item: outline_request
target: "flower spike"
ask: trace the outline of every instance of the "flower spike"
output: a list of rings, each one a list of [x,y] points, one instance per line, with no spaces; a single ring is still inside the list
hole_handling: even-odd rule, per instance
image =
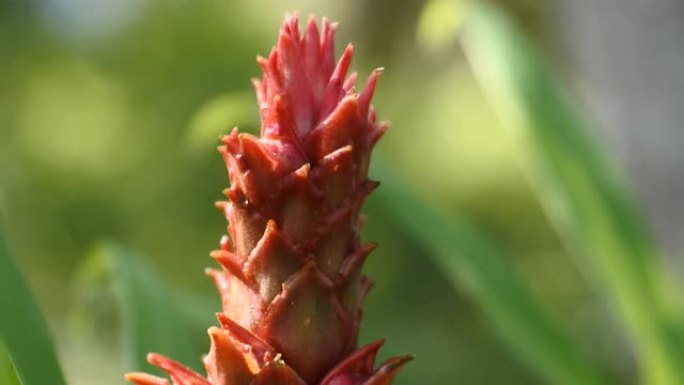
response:
[[[149,362],[167,372],[171,381],[142,373],[127,374],[126,380],[139,385],[390,385],[396,374],[412,357],[407,355],[391,358],[375,369],[375,358],[383,340],[357,348],[363,301],[374,283],[362,273],[363,264],[377,244],[361,244],[359,232],[363,218],[359,211],[365,199],[377,186],[367,175],[372,148],[388,127],[387,122],[378,122],[371,101],[382,69],[374,70],[360,93],[356,94],[356,72],[349,73],[353,52],[351,43],[335,60],[333,39],[337,25],[323,19],[320,29],[312,16],[301,33],[297,14],[285,18],[276,45],[267,57],[258,57],[257,61],[263,72],[262,79],[253,79],[262,127],[258,137],[235,130],[222,138],[219,150],[227,166],[231,187],[224,191],[227,201],[216,203],[229,222],[229,237],[222,237],[219,249],[210,254],[222,268],[206,270],[217,286],[222,300],[222,311],[217,316],[220,327],[211,327],[208,332],[212,346],[204,359],[206,375],[200,375],[174,361],[156,354],[150,354]]]

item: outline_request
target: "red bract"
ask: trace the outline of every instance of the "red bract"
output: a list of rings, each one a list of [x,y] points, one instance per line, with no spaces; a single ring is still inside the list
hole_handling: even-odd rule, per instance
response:
[[[224,269],[208,271],[222,295],[223,311],[218,316],[220,326],[209,329],[212,351],[204,358],[207,379],[167,358],[151,353],[148,361],[167,372],[175,385],[388,385],[410,356],[391,358],[374,371],[375,355],[383,342],[379,341],[356,350],[363,301],[372,283],[361,272],[363,262],[376,245],[359,243],[359,212],[364,199],[378,185],[367,177],[370,152],[388,126],[378,122],[370,102],[381,70],[374,70],[360,94],[354,90],[356,74],[347,75],[353,47],[348,45],[338,62],[334,63],[334,26],[324,20],[320,31],[312,17],[304,34],[300,36],[297,15],[285,20],[276,46],[267,58],[257,58],[263,70],[263,79],[254,81],[262,122],[260,138],[235,131],[222,138],[223,145],[219,149],[228,167],[231,185],[225,192],[228,201],[218,203],[229,223],[230,242],[226,236],[212,256]],[[167,380],[134,372],[126,378],[139,385],[169,384]]]

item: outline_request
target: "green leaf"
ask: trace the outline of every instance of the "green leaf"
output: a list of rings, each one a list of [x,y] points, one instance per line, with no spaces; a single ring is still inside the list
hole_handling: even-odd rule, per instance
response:
[[[156,352],[174,359],[193,369],[201,369],[201,357],[207,351],[208,341],[206,331],[210,325],[216,322],[212,316],[218,309],[218,305],[200,296],[186,292],[177,288],[144,259],[121,246],[114,244],[107,244],[102,246],[82,268],[81,279],[86,281],[105,277],[109,282],[117,303],[121,322],[121,334],[124,358],[128,370],[156,371],[146,361],[147,353]]]
[[[536,50],[509,20],[492,8],[478,2],[466,20],[462,41],[466,53],[486,95],[505,126],[517,141],[527,146],[520,155],[523,168],[528,174],[549,218],[578,262],[605,293],[608,300],[614,304],[626,329],[636,345],[644,365],[646,383],[662,384],[684,384],[684,351],[673,336],[675,332],[662,292],[666,279],[659,268],[661,258],[635,208],[634,201],[605,157],[604,152],[591,138],[589,125],[574,108],[574,104],[557,78],[545,64]]]
[[[0,384],[7,385],[21,385],[21,382],[19,380],[15,369],[10,356],[1,340],[0,341]]]
[[[4,344],[8,353],[11,357],[16,372],[24,385],[43,385],[48,384],[61,385],[65,384],[62,372],[44,320],[39,309],[9,253],[3,237],[0,232],[0,310],[0,339]]]
[[[411,195],[408,186],[384,171],[382,188],[378,190],[379,199],[406,230],[406,234],[430,251],[429,256],[456,288],[462,288],[480,303],[484,311],[497,329],[501,337],[538,373],[554,384],[600,384],[605,383],[591,365],[580,354],[565,331],[551,321],[528,287],[515,273],[506,256],[465,222],[441,215]]]

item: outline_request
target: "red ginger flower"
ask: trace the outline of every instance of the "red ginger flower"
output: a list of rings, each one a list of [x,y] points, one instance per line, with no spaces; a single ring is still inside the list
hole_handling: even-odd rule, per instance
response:
[[[372,283],[360,272],[365,259],[376,244],[361,245],[359,235],[359,212],[364,199],[378,185],[367,177],[371,149],[388,127],[387,123],[378,123],[370,102],[381,70],[375,70],[358,96],[354,88],[356,73],[346,77],[352,55],[352,46],[348,45],[335,66],[333,36],[336,26],[323,21],[320,33],[313,17],[301,37],[296,14],[285,19],[277,44],[267,58],[257,58],[263,70],[263,80],[253,80],[259,103],[262,125],[260,138],[235,131],[223,138],[219,149],[228,167],[231,187],[225,191],[228,201],[217,203],[228,219],[231,242],[224,236],[220,249],[211,254],[224,269],[208,271],[222,295],[223,311],[217,316],[221,327],[210,327],[211,351],[204,359],[207,374],[205,378],[176,362],[156,354],[149,354],[148,360],[168,373],[174,385],[389,385],[400,367],[410,360],[410,356],[392,357],[374,371],[375,356],[383,342],[379,341],[356,350],[363,301]],[[137,385],[169,385],[168,380],[141,373],[132,373],[125,377]]]

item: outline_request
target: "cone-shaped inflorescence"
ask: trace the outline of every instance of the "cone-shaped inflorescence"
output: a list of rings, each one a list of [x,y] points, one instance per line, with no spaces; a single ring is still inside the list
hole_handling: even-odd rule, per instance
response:
[[[370,103],[380,70],[374,71],[360,94],[355,91],[356,74],[347,75],[352,55],[352,45],[348,46],[335,64],[333,38],[335,27],[324,20],[320,31],[312,17],[301,36],[296,15],[285,20],[276,46],[267,58],[257,58],[263,70],[263,79],[254,81],[262,122],[260,138],[235,131],[223,138],[219,149],[228,167],[231,185],[225,192],[228,200],[218,204],[228,219],[230,237],[222,240],[220,249],[211,254],[224,269],[208,271],[222,295],[223,311],[218,316],[220,327],[210,327],[211,351],[204,359],[207,379],[166,357],[149,354],[149,362],[168,372],[174,385],[388,385],[410,356],[391,358],[374,371],[374,360],[382,340],[356,350],[363,301],[372,283],[361,272],[364,260],[376,245],[359,243],[359,212],[364,199],[378,185],[367,177],[370,152],[388,126],[378,122]],[[139,385],[169,385],[168,380],[140,373],[131,373],[126,379]]]

